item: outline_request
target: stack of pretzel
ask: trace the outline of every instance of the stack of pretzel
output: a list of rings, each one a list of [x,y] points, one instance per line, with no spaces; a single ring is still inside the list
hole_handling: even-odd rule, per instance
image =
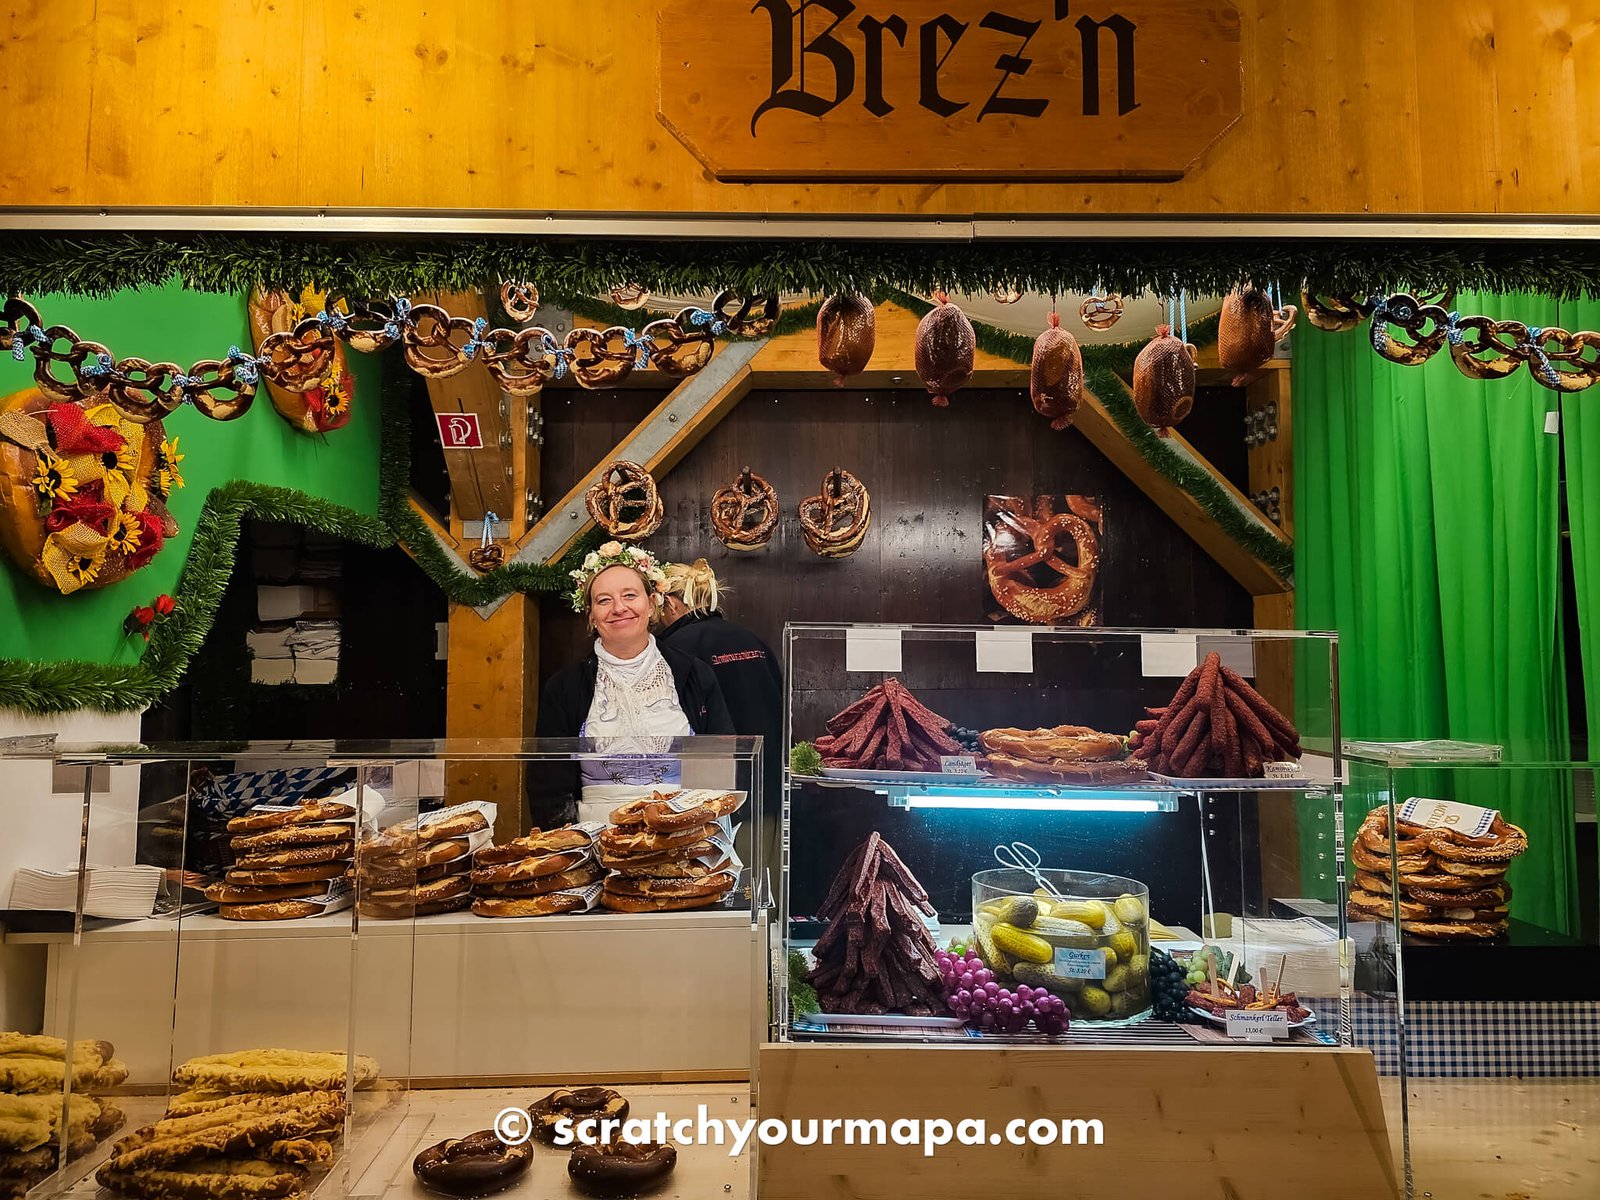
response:
[[[594,859],[594,839],[599,826],[572,825],[548,831],[532,830],[528,835],[497,845],[486,846],[476,852],[471,876],[472,892],[471,911],[477,916],[494,918],[533,917],[588,910],[595,898],[585,890],[596,885],[604,872]]]
[[[1126,738],[1085,727],[1067,725],[1029,730],[1006,728],[986,730],[980,736],[980,745],[986,755],[979,764],[995,777],[1030,782],[1093,786],[1144,780],[1148,770],[1142,760],[1126,758]]]
[[[606,872],[600,903],[610,910],[633,913],[695,909],[717,905],[737,886],[737,870],[719,824],[743,803],[743,794],[712,789],[693,789],[652,795],[622,805],[610,814],[611,824],[599,837],[599,859]]]
[[[1379,807],[1367,815],[1350,849],[1355,869],[1355,885],[1348,899],[1348,914],[1352,919],[1388,921],[1398,904],[1401,928],[1408,934],[1435,940],[1472,940],[1492,938],[1507,932],[1511,889],[1504,877],[1511,861],[1527,849],[1526,832],[1496,814],[1487,836],[1472,838],[1457,831],[1397,822],[1399,837],[1390,845],[1388,809]]]
[[[940,756],[962,754],[961,746],[947,734],[950,723],[921,704],[897,678],[890,677],[827,722],[828,733],[813,743],[827,767],[916,771],[940,771]]]
[[[807,975],[825,1012],[868,1015],[901,1012],[915,1017],[943,1013],[943,992],[933,939],[920,914],[936,914],[924,888],[876,831],[854,851],[836,877],[818,915],[829,923],[812,951],[816,964]]]
[[[1183,682],[1170,704],[1163,708],[1148,708],[1150,718],[1137,723],[1129,744],[1134,755],[1145,760],[1152,771],[1169,776],[1187,778],[1262,778],[1265,762],[1296,761],[1301,757],[1300,734],[1290,722],[1242,677],[1222,664],[1219,654],[1211,653]]]

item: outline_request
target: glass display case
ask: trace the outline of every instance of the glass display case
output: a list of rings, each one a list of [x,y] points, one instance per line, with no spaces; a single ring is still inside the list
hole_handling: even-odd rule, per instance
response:
[[[0,903],[4,924],[5,1020],[0,1026],[0,1116],[0,1182],[6,1194],[48,1196],[69,1191],[198,1196],[375,1195],[413,1191],[412,1158],[428,1145],[490,1127],[504,1110],[529,1130],[528,1106],[558,1087],[609,1086],[630,1102],[635,1119],[748,1112],[753,1057],[768,1028],[767,867],[762,860],[760,739],[693,737],[625,747],[570,741],[75,747],[40,739],[0,743]],[[750,1193],[753,1158],[682,1146],[664,1194]],[[537,1146],[533,1171],[564,1177],[568,1151]],[[598,819],[556,826],[580,812]]]
[[[1451,741],[1346,743],[1350,766],[1346,791],[1352,859],[1351,927],[1359,947],[1391,938],[1397,925],[1407,1001],[1400,1032],[1410,1129],[1415,1132],[1411,1165],[1417,1194],[1511,1193],[1529,1188],[1528,1144],[1541,1145],[1538,1194],[1592,1191],[1593,1165],[1577,1133],[1599,1110],[1600,950],[1594,798],[1600,763],[1524,756],[1518,748]],[[1399,818],[1402,839],[1386,847],[1379,826]],[[1471,1127],[1494,1132],[1467,1140],[1456,1134],[1465,1112]]]
[[[848,1070],[850,1048],[916,1078],[927,1061],[980,1090],[988,1072],[1020,1086],[1022,1070],[1099,1072],[1072,1052],[1128,1054],[1125,1078],[1080,1093],[1088,1116],[1135,1120],[1174,1129],[1191,1094],[1147,1112],[1142,1098],[1195,1070],[1254,1082],[1226,1102],[1272,1126],[1283,1118],[1257,1109],[1293,1061],[1322,1081],[1294,1138],[1350,1135],[1348,1195],[1398,1194],[1404,1150],[1398,1105],[1386,1122],[1379,1094],[1398,1098],[1398,1052],[1401,1000],[1394,936],[1354,939],[1348,913],[1335,636],[1300,632],[790,625],[785,634],[790,760],[785,787],[777,1045],[763,1059],[763,1114],[773,1098],[767,1070],[792,1049],[791,1076],[831,1047]],[[1155,1137],[1140,1153],[1152,1180],[1179,1179],[1194,1146]],[[988,1050],[1004,1069],[916,1055]],[[802,1167],[797,1155],[761,1172],[765,1189],[776,1171]],[[1169,1050],[1215,1058],[1155,1060]],[[1203,1104],[1185,1115],[1204,1126]]]

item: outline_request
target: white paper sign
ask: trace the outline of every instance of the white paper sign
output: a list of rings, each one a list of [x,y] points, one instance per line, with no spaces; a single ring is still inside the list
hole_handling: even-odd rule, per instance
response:
[[[977,672],[1032,674],[1033,670],[1033,635],[1031,630],[1023,628],[1001,628],[979,631],[975,636]]]
[[[1498,813],[1494,810],[1447,801],[1418,797],[1414,797],[1407,800],[1397,811],[1397,819],[1401,822],[1436,829],[1447,829],[1469,838],[1482,838],[1488,836]]]
[[[901,630],[864,627],[847,627],[846,632],[846,670],[852,672],[899,673],[902,669]]]
[[[1226,1032],[1228,1037],[1254,1041],[1265,1041],[1287,1039],[1289,1035],[1288,1013],[1280,1009],[1255,1011],[1227,1011],[1226,1016]]]
[[[1071,949],[1058,947],[1055,951],[1053,965],[1054,973],[1066,978],[1105,980],[1107,971],[1107,961],[1104,953],[1098,949]]]
[[[1141,635],[1142,673],[1145,677],[1185,677],[1199,665],[1197,641],[1194,635],[1145,633]]]
[[[1546,434],[1555,434],[1559,432],[1560,422],[1560,415],[1559,411],[1553,410],[1545,414],[1544,430]]]
[[[975,756],[971,755],[945,755],[940,757],[941,772],[947,774],[959,774],[972,775],[977,774],[977,766]]]

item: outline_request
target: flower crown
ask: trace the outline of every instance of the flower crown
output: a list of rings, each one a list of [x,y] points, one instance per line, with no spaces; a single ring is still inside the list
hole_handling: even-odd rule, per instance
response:
[[[635,570],[649,583],[653,605],[660,607],[664,601],[663,590],[667,578],[658,560],[648,551],[636,546],[626,546],[616,541],[609,541],[585,557],[580,568],[568,573],[575,585],[569,598],[575,612],[585,612],[587,588],[595,576],[612,566],[625,566]]]

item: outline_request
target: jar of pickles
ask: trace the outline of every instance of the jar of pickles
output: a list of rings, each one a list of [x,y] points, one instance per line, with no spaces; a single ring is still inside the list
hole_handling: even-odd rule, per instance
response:
[[[1074,1022],[1127,1023],[1144,1018],[1151,1006],[1149,971],[1149,895],[1147,886],[1131,878],[1045,868],[1037,874],[1012,867],[977,872],[972,879],[974,941],[985,963],[999,979],[1043,988],[1065,999]]]

